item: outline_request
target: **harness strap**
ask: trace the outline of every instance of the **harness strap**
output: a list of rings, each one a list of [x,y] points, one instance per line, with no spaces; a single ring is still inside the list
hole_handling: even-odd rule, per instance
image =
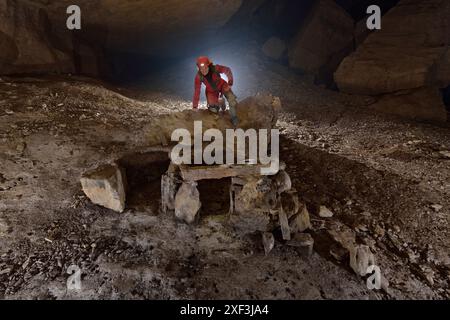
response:
[[[211,65],[210,67],[211,79],[212,80],[214,79],[212,78],[214,74],[218,77],[218,80],[216,82],[212,81],[209,81],[207,77],[206,77],[199,71],[198,73],[200,77],[201,82],[204,82],[205,79],[210,84],[214,91],[217,91],[220,80],[220,73],[218,72],[217,71],[214,65]]]

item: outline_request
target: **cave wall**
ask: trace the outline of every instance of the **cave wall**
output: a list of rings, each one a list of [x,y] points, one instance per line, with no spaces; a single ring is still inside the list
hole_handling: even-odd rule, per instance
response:
[[[0,42],[5,49],[0,54],[0,74],[39,72],[72,72],[91,75],[120,75],[126,70],[146,71],[144,66],[150,66],[153,61],[174,59],[240,38],[258,42],[262,46],[269,37],[281,38],[278,42],[287,48],[278,60],[296,70],[314,74],[320,82],[333,83],[333,74],[339,64],[355,47],[355,23],[364,13],[368,0],[304,0],[300,1],[284,0],[192,0],[185,1],[173,0],[96,0],[80,0],[76,2],[82,9],[82,30],[69,31],[66,27],[66,8],[73,3],[69,0],[1,0]],[[380,5],[385,12],[398,0],[370,1]],[[362,31],[358,39],[362,40],[366,34]]]
[[[150,1],[138,0],[80,0],[75,3],[82,9],[82,30],[69,31],[66,27],[66,9],[74,1],[62,0],[57,1],[43,0],[0,0],[0,43],[2,47],[0,54],[0,74],[55,72],[74,72],[94,75],[109,73],[112,62],[108,59],[108,55],[130,54],[171,57],[175,57],[189,50],[193,41],[215,37],[219,28],[223,27],[242,5],[242,0],[187,0],[182,2],[175,0],[154,0]]]
[[[339,90],[348,93],[370,95],[380,98],[373,107],[380,111],[384,111],[418,119],[429,120],[446,121],[447,117],[442,99],[436,99],[440,94],[440,89],[449,86],[450,80],[450,0],[402,0],[382,18],[382,30],[371,33],[358,49],[343,60],[336,72],[334,77]],[[419,97],[423,100],[420,108],[431,109],[426,112],[417,107],[413,107],[410,102]],[[411,109],[406,108],[407,105],[411,105]]]
[[[19,1],[15,0],[0,0],[0,74],[32,73],[63,72],[74,72],[74,66],[71,54],[58,48],[59,46],[54,42],[50,35],[50,21],[47,12],[42,8]]]

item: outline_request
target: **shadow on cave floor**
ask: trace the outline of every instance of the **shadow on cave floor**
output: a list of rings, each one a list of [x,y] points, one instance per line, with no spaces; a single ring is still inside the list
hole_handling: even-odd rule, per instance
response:
[[[230,205],[229,194],[229,189],[231,182],[231,178],[224,178],[226,179],[212,180],[205,180],[199,181],[198,188],[200,195],[200,200],[202,204],[200,215],[204,217],[206,215],[224,215],[228,214]]]

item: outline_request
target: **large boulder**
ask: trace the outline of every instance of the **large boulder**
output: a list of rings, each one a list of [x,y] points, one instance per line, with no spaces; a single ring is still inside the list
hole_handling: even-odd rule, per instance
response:
[[[183,182],[177,193],[175,197],[175,216],[179,219],[184,221],[187,223],[193,223],[195,220],[199,212],[201,207],[200,196],[199,192],[197,188],[197,182]]]
[[[319,0],[311,11],[302,28],[294,38],[290,44],[288,54],[290,67],[312,73],[321,78],[329,76],[331,77],[334,71],[342,60],[353,48],[354,21],[349,14],[332,0]]]
[[[152,120],[152,122],[143,129],[149,145],[170,144],[172,133],[175,129],[186,129],[190,132],[192,137],[194,136],[194,121],[201,121],[203,132],[211,128],[215,128],[225,133],[225,130],[233,128],[230,118],[229,113],[227,112],[219,116],[205,109],[195,110],[189,109],[181,112],[171,113],[164,115]],[[268,95],[258,95],[244,99],[237,105],[237,115],[239,119],[239,127],[244,130],[251,129],[267,129],[268,133],[275,125],[278,118],[278,112],[282,106],[279,98]]]
[[[412,48],[384,47],[380,48],[367,46],[364,44],[353,54],[344,60],[335,74],[335,80],[340,91],[354,94],[375,95],[395,92],[398,91],[436,85],[440,83],[444,84],[450,81],[448,74],[442,74],[438,73],[440,63],[444,64],[444,58],[448,53],[449,47],[422,47]]]
[[[14,1],[0,0],[0,74],[30,73],[33,72],[73,72],[74,68],[73,59],[71,55],[58,49],[52,44],[52,40],[48,33],[49,22],[46,10],[20,1]]]
[[[94,203],[118,212],[123,212],[125,208],[126,192],[126,187],[127,185],[125,171],[115,164],[106,164],[83,174],[80,180],[83,191],[90,200]]]
[[[447,72],[450,64],[449,54],[450,36],[450,24],[448,20],[450,13],[450,2],[446,0],[402,0],[383,17],[381,30],[371,33],[360,47],[352,54],[343,60],[335,74],[335,80],[340,90],[349,93],[374,95],[383,94],[426,86],[439,86],[444,87],[450,83],[450,72]]]

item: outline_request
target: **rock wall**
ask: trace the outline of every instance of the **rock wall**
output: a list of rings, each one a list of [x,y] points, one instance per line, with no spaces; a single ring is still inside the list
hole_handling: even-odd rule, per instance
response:
[[[335,74],[335,81],[341,91],[354,94],[377,95],[384,95],[409,90],[411,95],[408,101],[417,96],[423,96],[421,88],[425,87],[430,88],[438,93],[438,89],[445,87],[450,83],[450,74],[449,70],[450,60],[450,2],[445,0],[403,0],[382,18],[382,30],[373,32],[355,52],[343,60]],[[415,107],[408,112],[404,107],[402,113],[414,117],[421,117],[432,112],[425,111],[418,114]],[[445,109],[441,99],[439,105],[430,107],[435,110],[441,110],[438,114],[443,114]],[[427,108],[427,103],[437,103],[436,98],[423,103],[423,108]],[[439,118],[444,122],[447,117],[433,116],[433,120]],[[390,113],[391,108],[385,109]],[[427,115],[424,119],[431,119]],[[378,106],[379,110],[385,110]],[[405,97],[404,92],[400,94]]]
[[[75,3],[81,7],[82,30],[69,31],[66,27],[67,8],[74,1],[62,0],[58,1],[36,0],[0,0],[0,74],[64,72],[74,72],[96,76],[105,71],[104,52],[126,52],[168,57],[177,55],[192,47],[190,42],[215,36],[217,32],[241,6],[243,0],[192,0],[183,2],[172,0],[137,1],[125,0],[100,0],[96,1],[80,0]]]
[[[44,9],[16,0],[0,0],[0,73],[5,74],[46,72],[73,72],[74,68],[72,56],[56,48],[49,35],[49,19],[47,13]]]

